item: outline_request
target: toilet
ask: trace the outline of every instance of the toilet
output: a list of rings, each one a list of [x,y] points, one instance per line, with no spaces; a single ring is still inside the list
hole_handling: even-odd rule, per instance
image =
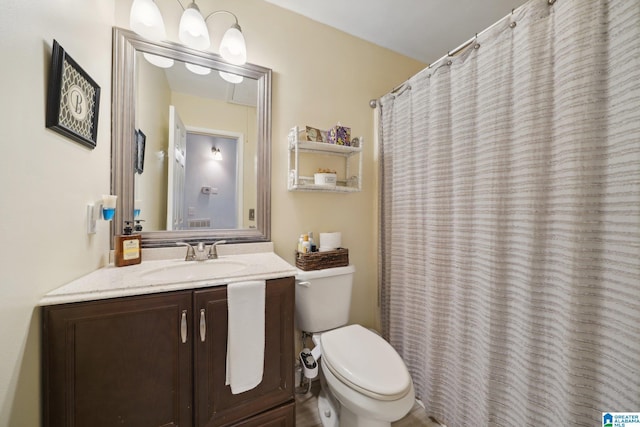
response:
[[[298,270],[296,277],[295,309],[297,328],[311,335],[316,347],[313,354],[320,354],[321,390],[318,400],[318,409],[324,427],[389,427],[391,423],[404,417],[411,409],[415,401],[415,394],[411,377],[402,359],[391,345],[376,333],[357,324],[347,325],[351,300],[351,292],[355,267],[350,266],[311,271]]]

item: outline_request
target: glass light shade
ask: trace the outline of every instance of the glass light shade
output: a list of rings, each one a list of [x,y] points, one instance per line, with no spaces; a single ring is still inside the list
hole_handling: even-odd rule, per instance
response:
[[[221,155],[220,149],[218,149],[214,147],[212,150],[214,160],[221,161],[223,160],[222,153]]]
[[[246,63],[247,57],[246,45],[245,40],[239,25],[234,24],[226,31],[221,41],[219,51],[221,56],[228,62],[235,65],[242,65]]]
[[[207,27],[203,17],[195,3],[191,3],[183,13],[179,25],[179,39],[187,46],[195,49],[204,50],[208,49],[210,45],[210,40]]]
[[[226,81],[234,84],[238,84],[242,82],[243,80],[243,76],[221,71],[219,71],[219,73],[220,77],[224,79]]]
[[[206,75],[210,74],[211,70],[210,68],[202,66],[189,63],[185,63],[185,67],[190,71],[196,74],[201,75]]]
[[[166,32],[163,20],[157,5],[151,0],[134,0],[130,12],[130,28],[139,35],[153,41],[158,41],[166,39]]]
[[[147,53],[143,53],[143,57],[150,63],[158,67],[163,68],[168,68],[172,67],[174,63],[173,59],[160,56],[153,54]]]

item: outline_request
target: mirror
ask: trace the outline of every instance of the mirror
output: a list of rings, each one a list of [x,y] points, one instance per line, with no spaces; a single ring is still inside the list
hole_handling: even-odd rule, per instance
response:
[[[226,63],[216,54],[194,50],[171,42],[151,42],[128,30],[113,28],[112,135],[112,193],[118,196],[118,204],[112,228],[114,234],[122,234],[124,221],[143,220],[142,247],[174,246],[176,241],[207,242],[222,239],[232,242],[269,241],[270,234],[271,69],[251,64],[237,66]]]

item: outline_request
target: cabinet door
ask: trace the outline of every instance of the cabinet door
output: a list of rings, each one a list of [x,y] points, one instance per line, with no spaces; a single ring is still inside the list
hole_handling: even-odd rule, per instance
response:
[[[44,425],[49,427],[66,426],[112,427],[117,426],[146,427],[171,426],[190,426],[192,422],[192,331],[187,330],[186,343],[182,340],[181,331],[184,317],[184,326],[191,326],[192,293],[188,291],[43,307],[43,365]]]
[[[229,386],[225,385],[226,368],[227,318],[226,287],[213,288],[209,290],[196,291],[194,308],[198,318],[202,309],[206,320],[206,338],[203,343],[198,336],[194,346],[195,360],[194,376],[195,380],[195,426],[200,427],[209,427],[229,425],[292,400],[294,388],[293,379],[294,362],[293,347],[294,278],[268,280],[266,287],[265,312],[265,360],[263,380],[256,388],[237,395],[232,394]]]
[[[234,427],[293,427],[295,424],[295,403],[290,403],[251,418],[234,425]]]

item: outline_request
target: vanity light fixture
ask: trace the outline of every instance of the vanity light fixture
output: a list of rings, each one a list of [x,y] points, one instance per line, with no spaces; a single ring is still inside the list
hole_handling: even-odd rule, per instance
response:
[[[143,37],[153,41],[158,41],[166,39],[166,32],[163,19],[158,7],[153,0],[134,0],[130,12],[130,26],[132,30]]]
[[[174,64],[174,59],[168,58],[145,52],[143,52],[143,57],[150,63],[160,68],[171,68]]]
[[[179,31],[178,35],[180,40],[187,46],[199,50],[207,50],[210,46],[210,39],[206,23],[195,1],[188,5],[186,9],[183,6],[183,13],[180,20],[179,27]],[[178,1],[181,6],[183,5]]]
[[[223,159],[220,149],[215,147],[212,147],[211,152],[212,150],[214,160],[220,161],[224,160]]]
[[[166,31],[163,19],[157,6],[153,0],[134,0],[130,12],[130,26],[133,31],[146,38],[153,41],[158,41],[166,39]],[[144,52],[143,57],[150,63],[161,68],[169,68],[173,66],[174,62],[172,59]]]
[[[189,63],[185,63],[185,66],[187,69],[195,74],[202,75],[206,75],[210,74],[211,70],[210,68],[194,64]]]
[[[236,15],[226,10],[215,11],[204,17],[194,0],[185,8],[180,1],[176,0],[183,10],[179,25],[178,36],[181,42],[192,49],[207,50],[211,44],[206,22],[211,17],[218,14],[227,14],[232,16],[235,22],[224,34],[219,47],[219,54],[229,63],[235,65],[244,65],[247,59],[246,43]],[[153,0],[134,0],[130,13],[130,26],[133,31],[140,35],[153,41],[158,41],[166,38],[166,32],[161,14]]]
[[[237,84],[241,83],[243,80],[243,76],[226,72],[220,71],[219,70],[219,74],[221,78],[230,83]]]
[[[210,40],[206,22],[211,17],[218,14],[226,14],[230,15],[234,18],[235,22],[224,34],[219,47],[219,54],[228,62],[235,65],[242,65],[246,63],[247,58],[246,43],[237,19],[236,15],[231,12],[224,10],[216,11],[211,13],[204,18],[194,0],[184,11],[180,21],[179,32],[179,38],[187,46],[195,49],[204,50],[208,49],[210,45]],[[177,1],[182,5],[179,0],[175,0]]]

